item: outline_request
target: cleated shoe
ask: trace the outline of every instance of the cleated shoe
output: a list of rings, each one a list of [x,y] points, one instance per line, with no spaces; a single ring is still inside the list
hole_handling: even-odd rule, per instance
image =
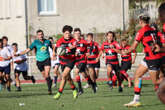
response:
[[[123,88],[120,86],[119,85],[118,92],[123,92]]]
[[[76,89],[74,90],[73,91],[73,97],[75,100],[78,96],[78,93]]]
[[[56,100],[58,100],[60,98],[62,93],[58,92],[57,94],[52,97]]]
[[[35,78],[34,77],[33,75],[31,78],[33,84],[37,83],[36,82]]]
[[[78,93],[79,95],[83,94],[83,89],[82,88],[78,90]]]
[[[130,103],[126,104],[124,104],[124,106],[129,107],[137,107],[141,106],[141,103],[136,101],[131,101]]]

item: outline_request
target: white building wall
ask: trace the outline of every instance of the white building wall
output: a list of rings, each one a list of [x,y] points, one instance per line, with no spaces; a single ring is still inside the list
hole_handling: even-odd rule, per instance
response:
[[[46,16],[42,16],[38,14],[37,1],[38,0],[29,0],[29,25],[33,27],[33,29],[37,30],[39,28],[43,29],[45,31],[46,35],[50,35],[60,33],[63,26],[67,24],[72,26],[75,27],[80,27],[84,33],[86,33],[91,32],[93,28],[96,28],[97,32],[105,32],[109,30],[114,30],[118,28],[122,29],[123,27],[123,7],[122,2],[123,0],[57,0],[57,15]],[[128,13],[129,5],[128,0],[124,0],[125,3],[125,22],[128,23]]]
[[[9,39],[9,44],[12,44],[13,42],[17,42],[19,46],[21,49],[25,49],[26,47],[25,30],[25,4],[24,0],[0,0],[0,39],[3,36],[7,36]]]

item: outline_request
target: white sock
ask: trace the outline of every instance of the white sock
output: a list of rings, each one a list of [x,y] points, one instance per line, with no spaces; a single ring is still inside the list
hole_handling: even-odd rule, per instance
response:
[[[140,95],[135,94],[134,97],[133,101],[138,102],[140,101]]]

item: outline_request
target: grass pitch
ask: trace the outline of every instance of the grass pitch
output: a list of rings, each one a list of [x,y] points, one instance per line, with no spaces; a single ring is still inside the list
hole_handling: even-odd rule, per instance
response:
[[[84,94],[80,95],[75,101],[72,97],[72,91],[68,88],[70,87],[66,86],[62,96],[59,100],[55,100],[53,99],[53,95],[47,95],[47,88],[46,84],[42,84],[30,85],[32,84],[26,85],[22,85],[22,92],[18,92],[14,91],[16,90],[14,86],[12,86],[12,90],[10,93],[5,90],[0,91],[0,110],[136,110],[163,110],[165,109],[165,105],[162,104],[158,99],[153,89],[153,86],[151,81],[144,81],[143,85],[142,94],[141,100],[142,106],[137,108],[128,108],[123,106],[123,104],[127,103],[133,99],[133,88],[129,88],[125,87],[123,93],[118,93],[118,89],[116,87],[112,90],[110,90],[106,84],[106,82],[98,82],[98,90],[96,94],[92,92],[91,88],[85,89],[84,90]],[[53,89],[53,94],[57,93],[57,89]]]

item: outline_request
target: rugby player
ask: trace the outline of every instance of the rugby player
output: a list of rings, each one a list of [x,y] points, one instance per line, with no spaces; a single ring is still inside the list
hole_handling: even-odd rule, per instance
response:
[[[96,92],[97,86],[96,82],[97,76],[97,72],[96,72],[100,67],[100,60],[101,54],[99,54],[100,48],[99,49],[99,44],[97,42],[93,41],[93,33],[88,33],[87,36],[87,44],[88,42],[87,49],[87,55],[86,53],[87,59],[87,67],[92,81],[92,85],[91,85],[94,92],[95,94]]]
[[[149,25],[150,17],[146,15],[142,15],[140,16],[139,17],[139,24],[141,27],[141,28],[138,32],[135,38],[135,40],[131,46],[127,51],[122,51],[123,54],[127,54],[131,52],[136,49],[136,48],[141,41],[144,47],[145,57],[143,63],[145,64],[140,64],[137,69],[135,73],[134,90],[134,96],[133,101],[127,104],[124,104],[124,106],[129,106],[127,107],[133,106],[131,107],[136,107],[141,105],[140,100],[140,96],[142,84],[142,80],[141,77],[145,74],[148,69],[152,81],[155,86],[159,85],[158,84],[157,80],[158,80],[156,76],[159,74],[160,64],[161,66],[161,61],[160,46],[157,41],[158,41],[158,37],[155,34],[153,30]],[[147,66],[147,67],[143,65],[146,64]]]
[[[100,51],[101,55],[104,51],[105,52],[106,62],[107,70],[107,74],[109,82],[108,83],[110,87],[111,90],[113,86],[112,75],[113,77],[112,71],[114,70],[118,80],[119,89],[117,90],[120,92],[124,91],[123,90],[122,86],[121,88],[122,81],[120,73],[120,69],[119,65],[118,56],[117,54],[121,52],[121,50],[120,52],[121,48],[117,41],[115,41],[115,33],[111,31],[110,31],[106,33],[106,39],[108,39],[104,42],[103,43],[101,47],[101,53]]]
[[[136,50],[133,51],[134,55],[132,59],[132,54],[130,53],[126,55],[121,55],[122,60],[121,61],[120,73],[123,74],[126,79],[127,81],[128,79],[128,87],[131,87],[132,85],[131,79],[128,74],[127,72],[130,68],[131,69],[132,64],[136,63],[135,62],[136,56]],[[129,46],[128,43],[126,39],[122,39],[121,44],[121,50],[123,50],[124,51],[129,49],[130,48],[130,44]]]
[[[6,83],[7,89],[10,93],[11,90],[10,85],[11,85],[10,72],[10,61],[12,58],[11,53],[10,53],[8,48],[7,47],[3,47],[3,41],[4,40],[0,39],[0,83],[2,86],[5,82]]]
[[[14,66],[14,73],[16,81],[16,85],[17,91],[21,91],[20,81],[19,77],[22,72],[23,79],[24,78],[26,80],[30,80],[34,83],[35,83],[35,79],[34,76],[28,76],[28,66],[26,61],[27,59],[25,55],[17,56],[19,57],[14,56],[14,53],[18,54],[22,51],[18,49],[18,44],[17,43],[13,43],[12,46],[13,50],[12,54]]]
[[[78,93],[76,88],[71,77],[70,73],[73,68],[75,64],[75,60],[76,56],[75,58],[76,46],[76,41],[71,35],[71,34],[73,30],[73,28],[71,26],[67,25],[65,25],[62,30],[63,33],[63,37],[62,37],[57,41],[56,46],[57,48],[62,47],[65,49],[66,49],[66,53],[63,55],[59,56],[60,60],[60,62],[62,73],[62,80],[61,80],[59,89],[57,94],[55,94],[53,98],[57,100],[58,99],[59,99],[62,94],[62,93],[64,89],[64,87],[67,81],[70,85],[70,86],[73,91],[73,97],[75,100],[78,96]]]
[[[60,76],[59,68],[60,64],[59,60],[59,56],[56,55],[54,58],[53,53],[53,49],[51,48],[49,48],[49,50],[51,58],[51,65],[53,69],[54,73],[54,86],[56,89],[58,76]],[[56,48],[56,44],[54,44],[54,40],[53,37],[49,37],[49,39],[53,46],[54,45]]]

